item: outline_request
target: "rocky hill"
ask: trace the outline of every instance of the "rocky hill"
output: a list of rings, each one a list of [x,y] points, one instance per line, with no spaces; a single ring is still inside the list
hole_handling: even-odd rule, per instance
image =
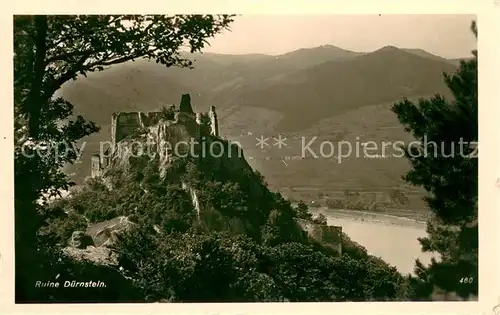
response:
[[[141,188],[146,195],[150,193],[148,187],[153,179],[158,182],[154,185],[176,186],[186,191],[192,205],[192,209],[196,214],[196,220],[202,220],[207,210],[214,206],[202,195],[207,181],[233,181],[239,187],[245,189],[253,201],[244,204],[245,208],[252,204],[261,206],[251,209],[238,209],[249,214],[245,219],[252,222],[243,222],[243,227],[254,224],[263,225],[271,208],[263,207],[262,203],[269,197],[270,191],[261,183],[261,179],[246,161],[242,150],[238,145],[222,139],[218,137],[217,118],[214,108],[207,114],[193,112],[190,102],[190,98],[187,94],[182,97],[180,108],[173,106],[163,111],[148,113],[118,113],[114,115],[115,121],[113,126],[111,146],[103,156],[94,156],[96,164],[92,164],[92,178],[87,179],[92,183],[104,185],[109,192],[120,189],[124,182],[131,182]],[[93,243],[105,244],[106,240],[98,240],[102,230],[111,227],[124,225],[112,223],[114,219],[108,214],[100,219],[112,220],[107,223],[95,223],[87,229],[86,235],[92,236]],[[100,216],[87,213],[87,219],[94,221]],[[142,213],[120,213],[120,215],[131,215],[142,216]],[[258,213],[263,213],[264,217],[259,218]],[[222,200],[212,201],[220,204]],[[139,117],[139,122],[132,118]]]

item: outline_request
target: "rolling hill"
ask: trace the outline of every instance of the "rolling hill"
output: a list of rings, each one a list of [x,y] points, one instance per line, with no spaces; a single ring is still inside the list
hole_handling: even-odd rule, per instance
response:
[[[89,174],[90,154],[99,152],[99,141],[108,141],[111,114],[118,111],[155,110],[165,104],[177,103],[181,94],[190,93],[195,111],[206,111],[210,105],[216,105],[219,116],[221,135],[241,142],[252,166],[262,172],[269,184],[297,199],[315,200],[319,192],[335,195],[347,189],[384,193],[395,188],[416,194],[412,208],[424,208],[420,200],[421,193],[406,187],[400,177],[410,168],[405,160],[373,159],[356,158],[333,167],[332,161],[322,160],[290,161],[286,167],[282,160],[293,154],[280,150],[263,151],[255,147],[255,138],[261,134],[271,137],[281,134],[296,141],[292,147],[300,148],[300,138],[318,136],[335,141],[346,139],[352,141],[359,135],[366,141],[409,140],[408,136],[390,110],[391,104],[405,97],[415,99],[436,94],[450,95],[443,81],[442,72],[455,72],[457,61],[439,57],[418,49],[403,49],[387,46],[370,53],[351,52],[334,46],[326,45],[314,48],[302,49],[278,56],[255,54],[246,55],[196,54],[189,57],[195,60],[194,69],[169,68],[144,60],[123,64],[64,85],[59,94],[75,105],[76,112],[101,125],[102,131],[85,139],[84,158],[77,164],[66,168],[77,182]]]
[[[305,69],[296,71],[272,83],[266,82],[248,87],[241,87],[228,93],[221,93],[216,96],[216,104],[231,100],[233,105],[244,107],[249,106],[255,106],[279,111],[285,113],[283,120],[277,126],[278,131],[294,131],[306,128],[322,118],[343,113],[347,110],[369,105],[398,100],[404,97],[411,97],[436,93],[447,94],[447,89],[442,79],[442,72],[452,73],[456,68],[451,64],[421,57],[401,50],[394,47],[386,47],[374,52],[346,60],[325,62]]]

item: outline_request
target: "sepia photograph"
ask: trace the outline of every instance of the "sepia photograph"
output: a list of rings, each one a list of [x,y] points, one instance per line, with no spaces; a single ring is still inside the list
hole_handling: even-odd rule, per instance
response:
[[[174,303],[277,302],[477,302],[479,294],[478,145],[478,32],[483,32],[476,14],[390,14],[252,15],[248,14],[192,15],[13,15],[14,119],[14,169],[15,303]]]

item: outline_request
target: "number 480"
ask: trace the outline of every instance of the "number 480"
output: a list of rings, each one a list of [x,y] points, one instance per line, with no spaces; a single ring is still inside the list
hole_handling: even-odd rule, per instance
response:
[[[473,283],[474,278],[472,277],[462,277],[459,282],[464,284],[468,284]]]

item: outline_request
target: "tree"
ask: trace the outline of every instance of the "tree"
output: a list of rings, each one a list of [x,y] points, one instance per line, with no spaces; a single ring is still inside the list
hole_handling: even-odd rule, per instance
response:
[[[477,295],[478,257],[478,159],[468,155],[473,151],[478,138],[477,69],[477,51],[473,51],[474,58],[467,61],[461,61],[458,71],[452,75],[444,74],[444,80],[454,96],[454,100],[447,100],[438,95],[428,100],[420,100],[417,105],[407,100],[395,104],[393,110],[407,131],[411,132],[415,138],[423,143],[422,147],[405,150],[413,168],[404,178],[409,183],[424,187],[429,193],[426,201],[433,214],[427,225],[428,237],[419,239],[423,251],[437,253],[441,256],[439,260],[432,260],[430,266],[425,266],[417,260],[416,271],[418,278],[411,279],[414,285],[415,299],[429,299],[435,287],[448,292],[454,292],[462,298],[467,298],[471,295]],[[473,21],[471,29],[477,38],[477,27]]]
[[[43,221],[37,214],[39,200],[46,202],[48,197],[60,194],[61,189],[67,190],[72,184],[62,171],[62,165],[76,161],[78,154],[74,147],[76,141],[99,130],[94,123],[85,121],[81,116],[74,117],[72,104],[54,95],[64,83],[91,72],[104,70],[110,66],[141,58],[148,58],[167,66],[191,67],[193,63],[181,55],[181,49],[189,46],[191,53],[201,50],[209,38],[227,28],[232,20],[231,16],[192,15],[182,16],[139,15],[37,16],[14,16],[14,104],[15,126],[15,215],[16,255],[24,258],[16,260],[16,278],[23,277],[21,264],[32,265],[36,251],[36,231]]]

